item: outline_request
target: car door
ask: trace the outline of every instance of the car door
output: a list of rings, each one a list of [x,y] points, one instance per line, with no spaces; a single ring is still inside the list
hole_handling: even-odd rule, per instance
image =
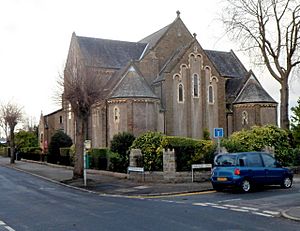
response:
[[[276,166],[276,161],[274,157],[269,154],[265,153],[261,153],[262,159],[263,159],[267,183],[268,184],[276,184],[280,183],[281,179],[282,179],[283,169]]]
[[[246,158],[248,172],[249,176],[254,183],[263,184],[265,183],[266,178],[265,169],[263,164],[262,159],[259,153],[248,153],[247,156],[247,160]]]

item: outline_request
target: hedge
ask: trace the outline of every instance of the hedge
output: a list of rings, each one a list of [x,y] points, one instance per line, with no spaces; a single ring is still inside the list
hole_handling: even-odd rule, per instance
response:
[[[165,149],[175,149],[177,167],[177,171],[190,171],[192,164],[201,163],[213,163],[214,154],[216,150],[216,145],[210,140],[198,140],[189,138],[181,137],[167,136],[163,137],[162,147]]]
[[[199,163],[212,163],[216,147],[212,140],[198,140],[189,138],[181,137],[169,136],[165,136],[160,133],[156,132],[146,132],[135,140],[131,148],[136,148],[140,149],[143,154],[144,164],[145,169],[151,171],[162,171],[162,153],[163,149],[174,149],[176,155],[177,171],[190,171],[192,164]]]

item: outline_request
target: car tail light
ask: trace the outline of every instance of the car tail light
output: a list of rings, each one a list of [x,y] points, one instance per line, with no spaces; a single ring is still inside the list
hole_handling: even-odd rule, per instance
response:
[[[234,171],[234,175],[240,175],[240,169],[236,168]]]

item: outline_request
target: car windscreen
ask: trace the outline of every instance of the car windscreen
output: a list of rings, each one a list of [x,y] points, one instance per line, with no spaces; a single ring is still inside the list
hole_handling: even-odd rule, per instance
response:
[[[236,155],[219,155],[218,157],[217,155],[214,162],[215,166],[236,166]]]

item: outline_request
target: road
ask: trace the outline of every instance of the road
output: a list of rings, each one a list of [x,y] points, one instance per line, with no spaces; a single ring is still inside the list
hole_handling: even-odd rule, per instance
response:
[[[212,230],[216,231],[259,230],[290,231],[299,230],[299,223],[282,218],[274,214],[263,212],[268,211],[276,212],[280,211],[280,202],[273,204],[272,200],[286,200],[292,202],[291,196],[296,196],[299,191],[298,186],[293,189],[286,191],[271,189],[251,194],[216,193],[187,195],[183,195],[175,197],[141,198],[133,198],[106,196],[100,196],[96,194],[84,192],[53,183],[9,168],[0,167],[0,230],[18,231],[53,230],[57,231],[86,230],[139,230]],[[254,210],[255,206],[259,206],[259,210]],[[261,213],[270,215],[260,215]]]

